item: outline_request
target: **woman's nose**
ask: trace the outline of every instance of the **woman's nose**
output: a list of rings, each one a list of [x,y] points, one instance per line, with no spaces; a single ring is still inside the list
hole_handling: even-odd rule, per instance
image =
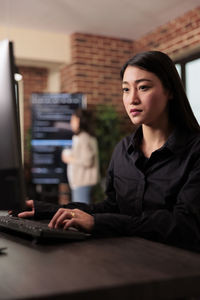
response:
[[[134,104],[138,104],[140,101],[140,99],[139,99],[137,91],[133,90],[131,94],[130,95],[130,103]]]

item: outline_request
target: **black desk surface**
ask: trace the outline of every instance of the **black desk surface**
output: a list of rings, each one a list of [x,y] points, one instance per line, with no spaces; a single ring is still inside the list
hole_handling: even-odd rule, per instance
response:
[[[138,300],[173,299],[184,297],[200,295],[200,254],[153,242],[138,238],[131,238],[127,237],[103,239],[92,239],[85,241],[53,245],[39,245],[31,243],[31,241],[9,235],[5,233],[0,233],[0,246],[4,245],[8,247],[5,255],[0,255],[0,299],[68,299],[72,300],[79,299],[123,300],[125,299]]]

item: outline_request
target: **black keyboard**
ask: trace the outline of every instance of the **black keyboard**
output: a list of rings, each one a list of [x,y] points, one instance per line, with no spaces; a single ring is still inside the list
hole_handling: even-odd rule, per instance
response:
[[[67,230],[61,229],[52,229],[48,227],[48,223],[45,223],[40,221],[25,219],[20,218],[8,215],[6,216],[0,216],[0,228],[8,230],[13,233],[14,232],[16,232],[24,234],[33,237],[34,239],[43,240],[57,239],[61,240],[82,240],[87,238],[87,237],[91,235],[86,233],[78,231],[74,228],[70,228]]]

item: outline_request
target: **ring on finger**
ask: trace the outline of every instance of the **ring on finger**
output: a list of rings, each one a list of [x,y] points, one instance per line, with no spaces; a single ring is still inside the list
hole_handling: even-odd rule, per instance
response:
[[[75,213],[74,212],[70,212],[73,219],[75,217]]]

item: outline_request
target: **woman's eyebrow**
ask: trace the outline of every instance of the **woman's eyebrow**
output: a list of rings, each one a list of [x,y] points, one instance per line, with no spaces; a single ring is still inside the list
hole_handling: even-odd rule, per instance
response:
[[[142,79],[138,79],[133,82],[138,83],[145,81],[152,82],[152,80],[144,78],[140,78]],[[129,82],[125,81],[123,81],[122,84],[129,84]]]
[[[134,81],[137,83],[139,83],[145,81],[152,82],[152,80],[144,78],[142,78]]]

